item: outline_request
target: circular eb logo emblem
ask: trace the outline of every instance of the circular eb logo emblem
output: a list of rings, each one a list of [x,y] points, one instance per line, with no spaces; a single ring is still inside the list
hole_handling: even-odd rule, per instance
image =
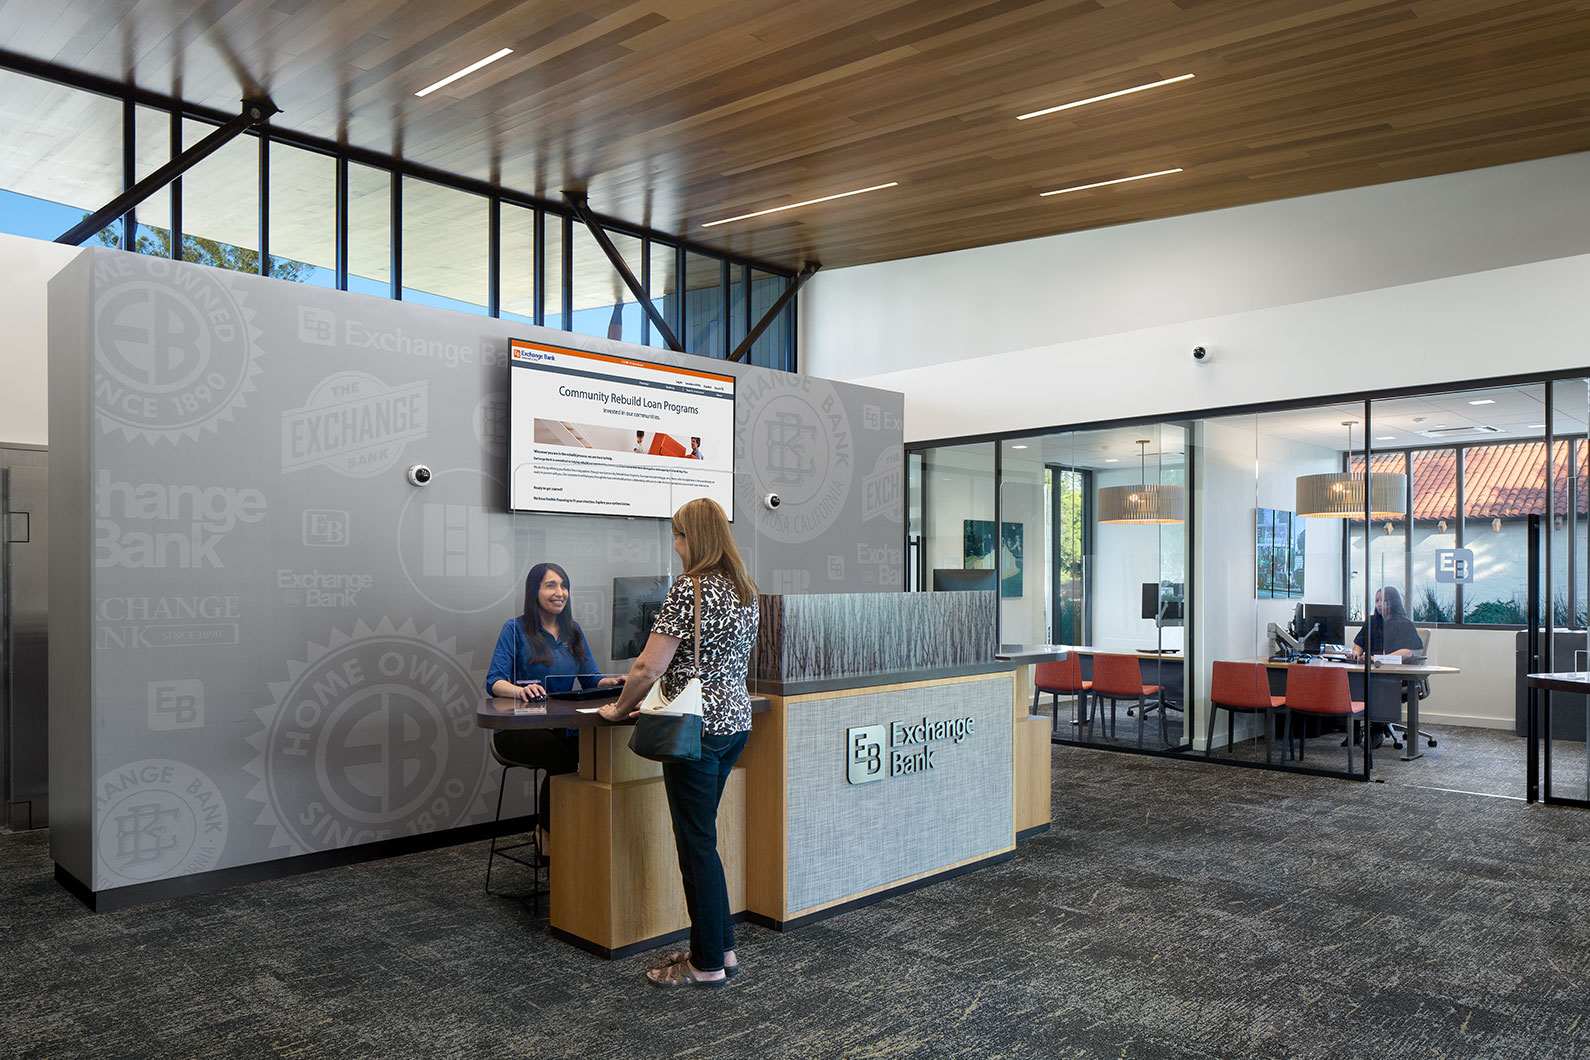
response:
[[[323,850],[452,827],[485,807],[481,794],[488,758],[488,742],[474,725],[474,711],[484,676],[470,673],[470,656],[455,657],[452,640],[438,643],[432,630],[416,633],[412,622],[396,629],[385,619],[374,631],[360,622],[351,637],[336,630],[328,647],[311,646],[307,661],[289,663],[289,681],[271,684],[275,702],[258,713],[266,728],[254,742],[262,754],[249,768],[264,781],[250,796],[265,801],[258,823],[276,827],[271,845],[287,844],[298,851]]]
[[[529,525],[506,512],[506,487],[494,477],[470,468],[454,468],[436,472],[424,490],[412,490],[400,513],[396,529],[398,559],[409,585],[424,599],[440,609],[457,614],[471,614],[497,608],[520,593],[523,578],[535,553]]]
[[[96,258],[96,375],[94,388],[96,411],[106,431],[120,428],[125,437],[164,438],[175,443],[182,437],[197,439],[202,429],[217,431],[219,420],[230,418],[232,408],[245,405],[244,394],[254,388],[251,379],[260,371],[251,314],[223,271],[138,255],[101,255]]]
[[[739,477],[740,491],[736,503],[755,513],[760,532],[786,543],[809,541],[821,536],[837,519],[849,494],[853,475],[853,445],[848,417],[832,384],[807,377],[779,376],[760,379],[745,387],[737,402],[737,419],[748,451],[750,474]],[[781,503],[777,509],[768,509],[761,501],[768,493],[778,493]]]
[[[104,887],[206,871],[216,867],[227,840],[228,818],[225,802],[210,778],[190,765],[171,760],[147,759],[125,764],[99,778],[96,788],[98,886]]]

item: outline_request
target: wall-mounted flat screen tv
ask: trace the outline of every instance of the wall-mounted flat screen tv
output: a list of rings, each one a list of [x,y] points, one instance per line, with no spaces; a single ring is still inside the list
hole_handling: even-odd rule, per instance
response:
[[[515,511],[667,518],[684,502],[704,496],[715,500],[733,520],[735,378],[726,375],[514,338],[510,342],[509,418],[510,508]]]

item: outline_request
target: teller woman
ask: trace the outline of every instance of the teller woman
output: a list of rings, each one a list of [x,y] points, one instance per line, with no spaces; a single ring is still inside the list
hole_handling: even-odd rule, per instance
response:
[[[489,695],[522,700],[543,699],[551,692],[568,691],[578,682],[583,687],[617,685],[625,679],[597,673],[584,632],[569,614],[570,581],[564,568],[554,563],[539,563],[532,568],[526,578],[523,613],[505,622],[499,635],[486,682]],[[499,730],[492,736],[497,750],[503,759],[545,771],[539,791],[538,812],[539,849],[544,854],[549,852],[550,776],[577,771],[579,738],[575,729]]]
[[[663,764],[662,771],[691,926],[689,950],[669,955],[663,964],[646,972],[649,982],[659,986],[721,986],[739,970],[723,866],[717,851],[716,817],[724,786],[752,728],[746,669],[758,622],[757,591],[744,566],[722,509],[708,498],[689,501],[672,516],[673,545],[682,562],[683,574],[673,583],[642,652],[630,669],[625,687],[617,701],[600,710],[607,721],[620,721],[633,713],[655,681],[662,680],[664,696],[675,697],[695,673],[695,589],[700,589],[700,660],[703,701],[702,751],[700,761]]]

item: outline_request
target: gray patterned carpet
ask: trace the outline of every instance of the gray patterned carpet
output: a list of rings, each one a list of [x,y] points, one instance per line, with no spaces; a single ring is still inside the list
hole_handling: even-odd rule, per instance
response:
[[[642,957],[608,963],[545,937],[526,907],[481,893],[485,846],[477,844],[94,916],[52,883],[44,833],[0,836],[0,1056],[35,1058],[359,1057],[404,1058],[572,1057],[1155,1058],[1575,1057],[1590,1048],[1590,815],[1572,810],[1388,784],[1366,785],[1060,747],[1054,749],[1056,829],[1023,844],[1015,860],[782,935],[750,926],[741,933],[744,974],[724,990],[659,991],[641,982]]]

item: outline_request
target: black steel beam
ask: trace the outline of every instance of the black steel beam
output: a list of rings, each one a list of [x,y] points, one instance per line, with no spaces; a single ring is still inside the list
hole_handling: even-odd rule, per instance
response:
[[[605,230],[590,211],[586,194],[582,192],[563,191],[564,196],[576,215],[587,227],[631,292],[653,323],[669,349],[675,352],[685,352],[682,345],[610,239]]]
[[[57,238],[56,242],[69,245],[78,245],[105,227],[108,222],[125,214],[138,204],[248,129],[265,121],[280,110],[268,100],[244,100],[241,113],[133,186]]]
[[[800,289],[821,267],[820,263],[806,262],[799,273],[753,328],[747,334],[745,338],[729,356],[730,361],[739,361],[747,357],[755,342],[794,298]],[[748,304],[750,295],[749,288],[746,293]]]

